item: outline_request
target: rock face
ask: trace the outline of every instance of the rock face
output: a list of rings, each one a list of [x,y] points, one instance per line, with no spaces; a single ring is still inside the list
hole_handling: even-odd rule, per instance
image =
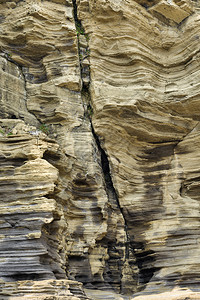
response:
[[[0,299],[125,299],[129,298],[139,299],[200,299],[199,282],[200,249],[199,244],[199,173],[200,157],[199,112],[200,106],[199,67],[200,11],[198,2],[186,0],[137,1],[115,0],[91,0],[17,1],[0,1],[0,187],[0,287]]]
[[[197,114],[199,107],[199,91],[198,83],[199,71],[197,60],[199,49],[196,45],[196,30],[200,23],[198,11],[177,27],[174,23],[170,26],[160,22],[160,18],[153,17],[143,8],[133,2],[127,4],[110,2],[103,6],[103,1],[91,5],[87,11],[80,7],[80,15],[89,33],[94,28],[90,42],[91,94],[92,104],[94,112],[92,120],[95,132],[99,136],[102,148],[106,151],[110,164],[112,179],[127,226],[130,246],[133,250],[138,268],[138,285],[146,287],[145,292],[157,292],[170,289],[177,285],[183,287],[198,288],[199,276],[197,271],[199,262],[198,226],[199,222],[198,196],[198,164],[199,118]],[[105,26],[106,16],[109,21],[109,31]]]

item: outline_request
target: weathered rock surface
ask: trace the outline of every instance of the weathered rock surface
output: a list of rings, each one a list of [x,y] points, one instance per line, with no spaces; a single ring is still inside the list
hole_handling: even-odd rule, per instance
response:
[[[50,299],[63,300],[77,300],[90,299],[85,296],[82,290],[82,284],[76,281],[64,280],[50,280],[32,281],[28,281],[4,282],[0,282],[1,294],[0,299],[5,299],[3,300],[9,299],[13,300],[24,299],[22,300],[31,299],[35,300],[39,299],[44,300]]]
[[[52,278],[65,278],[65,266],[66,262],[64,257],[65,243],[63,236],[66,223],[63,216],[63,210],[59,206],[57,202],[49,196],[54,190],[56,182],[58,178],[58,170],[42,158],[45,151],[56,152],[58,147],[55,143],[44,139],[43,134],[37,137],[32,136],[30,132],[25,132],[27,128],[22,121],[14,120],[0,119],[1,127],[6,126],[12,127],[12,134],[8,135],[4,134],[0,139],[1,146],[0,149],[1,171],[0,184],[1,188],[0,195],[1,199],[0,208],[1,219],[0,228],[0,235],[1,239],[0,250],[1,255],[0,266],[0,277],[6,281],[29,279],[34,277],[39,279]]]
[[[127,224],[130,245],[134,251],[138,268],[138,276],[139,286],[146,286],[145,291],[150,293],[168,290],[177,285],[199,290],[199,244],[198,240],[199,226],[198,178],[198,163],[199,119],[198,115],[199,107],[199,66],[198,62],[199,43],[196,41],[200,23],[198,10],[193,14],[178,27],[161,22],[160,18],[152,17],[142,6],[136,5],[134,1],[127,3],[121,1],[117,2],[91,1],[87,8],[84,1],[79,1],[80,9],[80,17],[91,36],[90,43],[91,94],[93,111],[92,122],[96,133],[99,137],[103,148],[106,152],[110,163],[112,180],[118,196],[120,206]],[[104,21],[109,19],[109,31]]]
[[[17,1],[0,1],[0,209],[0,299],[128,299],[199,299],[200,260],[199,231],[199,167],[200,161],[199,148],[200,144],[199,127],[200,92],[199,79],[200,23],[199,4],[194,1],[184,0],[127,1],[123,0],[85,0]],[[81,282],[87,288],[85,294]]]

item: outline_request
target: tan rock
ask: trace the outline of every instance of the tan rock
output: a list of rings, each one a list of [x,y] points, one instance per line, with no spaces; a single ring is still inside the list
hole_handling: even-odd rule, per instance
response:
[[[43,279],[47,277],[54,278],[57,272],[63,278],[64,274],[66,259],[59,254],[65,249],[62,238],[63,233],[66,229],[66,222],[64,226],[59,226],[59,222],[63,222],[63,212],[54,199],[48,198],[49,194],[53,193],[58,176],[58,170],[42,158],[45,151],[50,151],[56,153],[58,146],[53,142],[45,141],[45,136],[36,138],[27,132],[22,132],[23,122],[16,120],[1,120],[2,127],[9,123],[15,128],[21,126],[21,133],[4,136],[0,138],[1,151],[0,155],[1,159],[1,174],[0,178],[1,190],[0,194],[1,200],[0,205],[1,215],[0,234],[1,232],[0,263],[0,275],[5,281],[26,279],[36,277]],[[51,229],[57,234],[53,237],[53,231],[51,234],[52,242],[49,236]],[[47,261],[49,265],[47,268]]]
[[[156,12],[162,15],[167,19],[171,20],[179,24],[181,22],[190,15],[191,15],[193,10],[192,9],[191,1],[180,1],[166,0],[162,0],[148,10],[151,12]]]
[[[99,265],[105,266],[108,258],[104,250],[109,239],[114,244],[116,234],[119,245],[122,239],[124,245],[126,239],[124,228],[124,221],[116,207],[112,206],[108,215],[107,209],[108,205],[108,199],[106,194],[100,161],[99,151],[92,133],[87,110],[88,103],[80,92],[82,84],[80,76],[80,64],[78,54],[78,44],[75,23],[72,14],[72,6],[69,2],[65,7],[61,1],[28,1],[24,2],[17,2],[12,11],[10,6],[1,5],[1,9],[4,13],[4,21],[2,25],[3,34],[0,41],[8,53],[6,57],[15,63],[20,64],[24,76],[27,110],[39,120],[37,127],[26,130],[18,125],[11,129],[16,136],[20,130],[19,141],[25,130],[28,141],[21,150],[12,148],[12,156],[19,157],[24,157],[29,160],[18,172],[16,180],[25,180],[28,174],[32,183],[34,197],[43,199],[49,192],[61,207],[54,209],[49,205],[53,211],[51,216],[58,213],[58,225],[55,219],[49,219],[50,225],[44,225],[45,242],[49,247],[54,239],[52,232],[56,223],[56,242],[55,248],[59,250],[58,256],[54,253],[56,259],[53,263],[52,258],[44,259],[44,263],[52,270],[56,269],[55,277],[59,278],[64,275],[60,269],[64,270],[66,264],[66,276],[87,282],[95,282],[99,280],[103,283],[104,279],[102,274],[105,269],[96,267],[97,258]],[[44,178],[50,179],[45,169],[48,164],[50,171],[52,164],[59,172],[56,188],[54,191],[54,184],[44,183]],[[114,259],[116,266],[112,272],[118,271],[116,285],[118,289],[121,276],[120,266],[116,267],[119,256],[123,263],[125,252],[125,245],[120,251],[121,246],[117,246],[117,250],[122,252]],[[34,230],[22,236],[29,241],[40,240],[42,237],[41,230]],[[61,148],[57,150],[52,140],[46,145],[42,131],[56,139]],[[113,232],[107,233],[108,221],[112,224]],[[44,165],[44,172],[38,173],[38,165]],[[84,56],[84,66],[89,65],[89,60]],[[89,78],[87,72],[83,81],[88,84]],[[38,204],[38,211],[45,208]],[[99,243],[105,238],[104,247]],[[29,181],[21,189],[28,188]],[[63,227],[62,222],[67,222],[68,226]],[[12,45],[17,44],[17,51]],[[51,162],[51,166],[45,161]],[[47,277],[53,277],[50,273]],[[51,169],[53,174],[55,169]],[[60,239],[60,244],[56,243]]]
[[[26,90],[23,75],[20,68],[6,59],[5,57],[0,56],[0,103],[1,107],[0,118],[21,118],[28,122],[32,125],[37,125],[38,123],[37,119],[32,115],[28,111],[26,105]],[[6,54],[9,55],[9,53]]]
[[[198,288],[198,284],[199,254],[199,248],[197,236],[199,219],[197,194],[198,184],[189,179],[198,169],[198,155],[196,151],[199,137],[197,112],[199,104],[198,100],[199,90],[198,82],[199,70],[195,62],[197,58],[196,53],[198,48],[196,40],[196,31],[199,18],[198,12],[194,13],[181,27],[181,31],[174,25],[166,24],[166,20],[151,16],[146,10],[133,2],[91,1],[87,11],[84,1],[79,1],[79,15],[90,35],[90,51],[91,87],[92,105],[94,110],[92,121],[96,134],[100,137],[101,145],[106,152],[109,159],[113,183],[119,197],[119,203],[126,221],[131,242],[139,269],[138,279],[140,288],[145,288],[146,295],[168,290],[177,285],[181,287],[185,286]],[[177,7],[169,14],[165,12],[165,18],[172,19],[178,23],[190,14],[189,9],[182,11],[182,19],[177,12],[183,3],[176,2]],[[109,31],[105,25],[105,20],[109,20]],[[189,140],[193,145],[189,150],[187,144]],[[161,7],[162,1],[151,8]],[[193,69],[193,77],[189,74]],[[194,135],[190,133],[196,128]],[[194,166],[192,156],[197,167]],[[177,20],[172,16],[176,14]]]
[[[148,295],[140,296],[132,298],[130,299],[141,300],[147,300],[145,299],[154,300],[178,300],[176,299],[184,300],[186,299],[191,300],[196,299],[194,300],[199,300],[200,298],[200,293],[194,292],[191,291],[186,289],[182,291],[177,289],[173,289],[171,292],[167,292],[156,295]]]
[[[32,281],[26,280],[28,281],[14,282],[0,282],[0,286],[2,291],[3,299],[5,300],[7,299],[16,300],[20,299],[47,300],[53,299],[58,300],[75,300],[88,299],[82,291],[82,284],[74,281],[66,280],[52,280]],[[75,289],[77,297],[73,295]]]
[[[1,208],[0,231],[0,275],[2,279],[0,294],[4,299],[97,299],[108,297],[115,299],[128,299],[120,293],[130,294],[133,299],[177,299],[185,298],[198,299],[199,283],[199,122],[199,4],[185,0],[164,1],[82,0],[72,1],[56,0],[52,1],[0,1],[0,93],[0,160]],[[104,289],[109,291],[89,291],[86,297],[79,281],[93,289]],[[76,17],[76,1],[78,12]]]

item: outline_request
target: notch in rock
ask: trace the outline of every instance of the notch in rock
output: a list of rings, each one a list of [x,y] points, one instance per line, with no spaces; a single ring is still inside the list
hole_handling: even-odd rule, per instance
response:
[[[106,193],[107,191],[108,198],[110,198],[109,195],[111,194],[113,199],[115,200],[115,204],[119,209],[123,217],[124,221],[125,229],[127,237],[127,243],[129,239],[127,231],[127,223],[123,213],[123,210],[120,205],[117,193],[113,184],[110,168],[109,161],[107,155],[105,151],[101,146],[100,141],[94,130],[94,129],[91,123],[93,136],[94,136],[98,149],[101,155],[101,164],[104,177],[105,184],[106,188]]]
[[[80,20],[79,21],[78,14],[76,0],[72,0],[73,7],[73,11],[75,23],[77,32],[77,35],[81,34],[85,34],[85,32]]]
[[[84,27],[82,25],[81,20],[79,20],[78,15],[77,9],[77,5],[75,0],[73,0],[73,10],[74,18],[76,29],[78,44],[78,51],[81,74],[81,77],[83,85],[83,89],[85,87],[89,87],[90,81],[90,58],[89,39],[89,35],[85,33]]]

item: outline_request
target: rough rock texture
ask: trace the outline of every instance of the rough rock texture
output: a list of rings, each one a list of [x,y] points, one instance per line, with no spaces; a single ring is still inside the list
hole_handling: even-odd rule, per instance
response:
[[[28,132],[22,132],[27,130],[22,121],[14,120],[5,120],[1,119],[2,127],[9,124],[13,134],[1,137],[0,157],[1,161],[1,175],[0,180],[1,190],[0,194],[1,198],[0,211],[1,217],[0,230],[1,244],[0,249],[1,255],[0,266],[0,275],[5,281],[26,279],[35,277],[40,279],[60,277],[65,279],[65,259],[61,254],[64,249],[64,240],[63,236],[65,225],[62,208],[59,207],[55,200],[48,196],[54,191],[55,183],[58,178],[58,170],[42,158],[45,151],[50,151],[53,153],[57,151],[58,145],[42,138],[42,136],[34,137]]]
[[[199,233],[199,172],[200,154],[199,122],[200,94],[199,77],[200,25],[199,2],[187,0],[157,0],[153,1],[139,0],[104,0],[0,1],[0,209],[0,299],[114,299],[126,299],[128,294],[133,299],[199,299],[200,262]],[[82,285],[87,288],[85,294]]]
[[[55,299],[58,300],[79,300],[88,299],[83,293],[82,288],[82,284],[76,281],[64,280],[45,280],[41,281],[19,281],[6,283],[4,282],[0,282],[1,291],[1,295],[2,295],[0,299],[8,300],[17,300],[22,299],[24,300],[29,299],[38,300],[36,299],[45,300]]]

